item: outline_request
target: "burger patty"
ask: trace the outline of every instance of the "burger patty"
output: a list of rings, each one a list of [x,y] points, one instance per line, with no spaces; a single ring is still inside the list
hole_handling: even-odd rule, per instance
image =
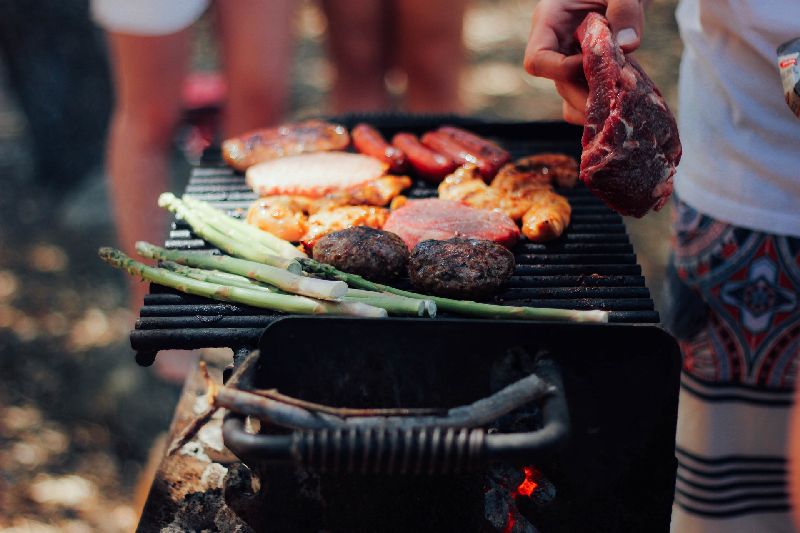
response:
[[[399,278],[405,274],[409,252],[403,240],[395,234],[365,226],[356,226],[328,234],[319,239],[313,248],[313,258],[318,261],[329,264],[348,273],[356,274],[373,281],[387,281]]]
[[[515,262],[513,254],[503,246],[488,240],[464,238],[454,238],[447,240],[425,240],[416,245],[410,256],[408,264],[408,272],[412,285],[421,292],[440,296],[464,299],[484,299],[497,293],[504,282],[508,280],[514,272]]]

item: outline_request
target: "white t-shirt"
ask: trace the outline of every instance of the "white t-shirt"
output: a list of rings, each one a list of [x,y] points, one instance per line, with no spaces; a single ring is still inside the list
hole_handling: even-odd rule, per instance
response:
[[[800,236],[800,122],[786,105],[777,60],[776,47],[800,35],[800,0],[681,0],[676,14],[685,48],[681,65],[679,88],[679,127],[684,153],[675,178],[675,190],[681,199],[699,211],[725,222],[774,234]]]

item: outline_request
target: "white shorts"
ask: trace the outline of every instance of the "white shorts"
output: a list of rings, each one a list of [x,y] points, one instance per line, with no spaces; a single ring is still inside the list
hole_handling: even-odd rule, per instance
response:
[[[92,16],[96,23],[107,31],[117,33],[146,36],[154,36],[172,34],[187,28],[197,21],[210,4],[210,0],[91,0],[91,10]]]

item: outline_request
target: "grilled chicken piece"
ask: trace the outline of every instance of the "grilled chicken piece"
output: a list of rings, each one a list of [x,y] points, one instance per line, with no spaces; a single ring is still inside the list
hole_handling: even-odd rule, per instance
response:
[[[550,185],[534,174],[526,176],[521,173],[514,174],[507,172],[504,178],[504,188],[486,185],[482,180],[474,165],[463,165],[441,183],[438,189],[440,198],[462,202],[475,208],[501,211],[516,221],[522,220],[522,233],[529,239],[536,242],[548,241],[559,237],[570,223],[571,209],[566,198],[553,191]],[[513,181],[512,176],[519,176]]]
[[[382,207],[389,203],[404,189],[411,185],[411,179],[404,176],[393,176],[387,175],[347,191],[339,191],[328,195],[321,199],[298,195],[275,195],[262,197],[255,201],[249,209],[246,218],[247,222],[286,240],[295,242],[300,241],[309,230],[308,216],[346,206],[357,206],[364,207],[371,206]],[[314,220],[326,219],[322,217]],[[342,211],[340,215],[347,212]]]
[[[256,130],[225,140],[222,145],[222,154],[225,161],[236,170],[243,171],[257,163],[283,157],[305,153],[345,149],[350,144],[350,136],[343,126],[318,120],[310,120],[301,122],[289,123],[276,127]]]
[[[389,215],[389,210],[385,208],[372,206],[340,206],[316,212],[308,218],[308,230],[300,240],[307,250],[312,250],[314,245],[321,237],[330,233],[355,226],[366,226],[377,229],[381,229]]]
[[[525,198],[508,195],[499,190],[489,187],[483,180],[476,165],[467,164],[460,167],[452,174],[446,177],[438,187],[439,198],[449,200],[458,201],[479,209],[498,210],[503,212],[517,222],[521,219],[529,207],[529,202]]]
[[[308,209],[311,214],[321,210],[339,206],[352,205],[359,205],[386,206],[405,189],[411,186],[412,180],[406,176],[398,176],[386,175],[351,189],[330,193],[321,199],[311,202]]]
[[[252,204],[247,213],[246,220],[249,223],[282,239],[295,242],[300,240],[307,230],[307,217],[305,213],[310,202],[303,197],[289,196],[272,196],[259,199]]]
[[[409,200],[407,196],[400,195],[393,198],[388,208],[393,211],[402,207],[406,205]]]
[[[571,208],[566,198],[549,189],[541,188],[536,190],[528,197],[531,202],[529,209],[522,218],[522,233],[529,239],[536,242],[543,242],[558,238],[570,223]]]
[[[578,164],[575,159],[565,154],[549,153],[542,153],[517,160],[502,167],[492,182],[491,187],[518,196],[525,196],[529,190],[541,187],[548,187],[554,185],[561,187],[572,188],[578,181]]]

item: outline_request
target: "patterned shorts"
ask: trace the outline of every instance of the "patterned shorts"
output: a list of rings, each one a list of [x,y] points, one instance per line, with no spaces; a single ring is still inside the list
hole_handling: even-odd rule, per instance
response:
[[[678,277],[705,305],[705,312],[698,315],[699,323],[692,337],[681,341],[685,372],[698,379],[716,383],[749,385],[769,389],[788,389],[793,387],[800,353],[800,238],[785,237],[749,230],[718,221],[697,211],[680,200],[676,200],[674,214],[674,268]]]
[[[676,199],[674,214],[674,255],[667,282],[672,309],[667,310],[665,321],[679,340],[684,358],[679,405],[676,450],[678,464],[671,530],[675,533],[735,533],[795,531],[790,512],[790,500],[787,487],[787,438],[800,346],[800,240],[752,231],[712,219]]]

